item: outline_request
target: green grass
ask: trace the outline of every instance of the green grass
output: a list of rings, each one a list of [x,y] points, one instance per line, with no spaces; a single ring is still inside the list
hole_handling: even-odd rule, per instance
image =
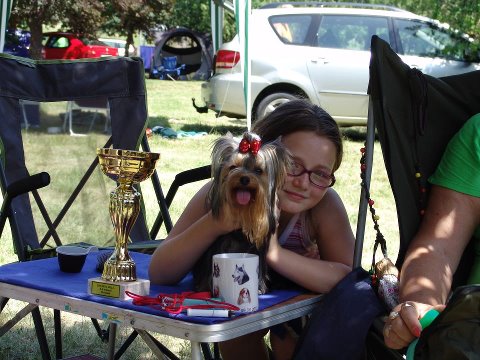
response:
[[[246,121],[222,117],[217,119],[213,113],[198,114],[192,106],[191,98],[200,99],[200,82],[193,82],[147,80],[149,127],[158,125],[184,131],[205,131],[208,135],[198,138],[164,139],[157,135],[150,139],[151,150],[162,154],[157,168],[162,187],[165,194],[177,172],[209,163],[211,144],[215,138],[229,131],[240,135],[246,128]],[[62,125],[66,103],[54,103],[42,108],[42,128],[24,132],[24,143],[28,167],[31,173],[48,170],[52,178],[52,184],[39,192],[52,216],[58,213],[66,199],[64,189],[72,187],[83,173],[95,155],[95,150],[106,142],[106,135],[102,133],[103,121],[97,121],[95,131],[84,137],[74,137],[63,134],[48,135],[45,128]],[[108,211],[108,193],[115,187],[113,182],[98,171],[86,185],[87,196],[80,197],[65,219],[65,224],[59,228],[59,236],[67,242],[85,241],[105,244],[114,241]],[[353,231],[355,232],[360,194],[360,149],[363,145],[366,133],[365,127],[342,129],[345,140],[344,162],[336,174],[337,180],[335,187],[344,201]],[[398,237],[396,211],[384,167],[379,143],[375,147],[374,164],[371,189],[371,196],[375,201],[375,209],[380,218],[380,228],[389,244],[389,254],[395,259],[398,247]],[[108,348],[96,336],[89,319],[63,312],[64,338],[64,357],[82,353],[90,353],[103,356]],[[36,359],[40,358],[31,316],[27,317],[0,339],[0,359]],[[171,210],[174,223],[183,209],[200,184],[187,186],[178,193]],[[0,241],[0,264],[10,263],[17,260],[12,244],[8,225]],[[372,260],[373,242],[375,238],[372,221],[368,216],[362,265],[368,269]],[[122,359],[154,359],[153,353],[138,338]],[[142,188],[146,206],[148,224],[152,223],[158,211],[152,187],[146,184]],[[165,343],[184,359],[189,359],[189,342],[158,335],[158,339]],[[42,309],[49,343],[53,354],[53,321],[51,309]],[[1,325],[25,304],[17,301],[10,301],[0,316]],[[129,335],[128,327],[120,327],[118,343]],[[37,223],[38,231],[46,230]],[[166,236],[163,228],[159,237]],[[33,208],[36,215],[39,209]]]

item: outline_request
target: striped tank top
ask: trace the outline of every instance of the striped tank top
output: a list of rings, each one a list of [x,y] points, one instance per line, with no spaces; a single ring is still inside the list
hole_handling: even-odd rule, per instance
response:
[[[320,259],[318,248],[317,244],[313,241],[310,238],[306,222],[306,212],[296,214],[292,217],[278,240],[281,246],[284,248],[306,257]]]

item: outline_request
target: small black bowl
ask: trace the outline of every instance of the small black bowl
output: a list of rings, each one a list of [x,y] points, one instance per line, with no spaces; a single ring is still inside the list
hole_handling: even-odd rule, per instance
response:
[[[89,249],[77,246],[61,246],[56,249],[59,266],[61,271],[69,273],[77,273],[81,271],[84,265]]]

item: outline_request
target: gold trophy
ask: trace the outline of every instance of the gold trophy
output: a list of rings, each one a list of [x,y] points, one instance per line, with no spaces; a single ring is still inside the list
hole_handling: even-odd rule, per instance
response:
[[[97,152],[99,163],[103,173],[118,183],[118,187],[110,193],[110,201],[109,210],[114,229],[116,240],[115,248],[111,256],[105,263],[101,278],[89,279],[89,294],[121,299],[128,299],[125,294],[126,290],[141,295],[148,295],[150,284],[148,279],[137,279],[135,263],[128,253],[129,234],[139,214],[141,194],[137,191],[133,185],[148,179],[152,174],[160,154],[154,153],[105,148],[99,148]]]

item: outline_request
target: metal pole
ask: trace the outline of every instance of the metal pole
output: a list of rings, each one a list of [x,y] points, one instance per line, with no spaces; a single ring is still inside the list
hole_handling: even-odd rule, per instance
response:
[[[353,264],[353,268],[361,266],[362,254],[365,230],[368,201],[366,197],[366,188],[369,192],[370,187],[370,183],[373,161],[373,156],[375,136],[375,124],[373,114],[373,106],[371,98],[369,101],[369,108],[367,121],[366,150],[366,159],[365,179],[365,189],[363,186],[361,190],[357,223],[356,237]]]

